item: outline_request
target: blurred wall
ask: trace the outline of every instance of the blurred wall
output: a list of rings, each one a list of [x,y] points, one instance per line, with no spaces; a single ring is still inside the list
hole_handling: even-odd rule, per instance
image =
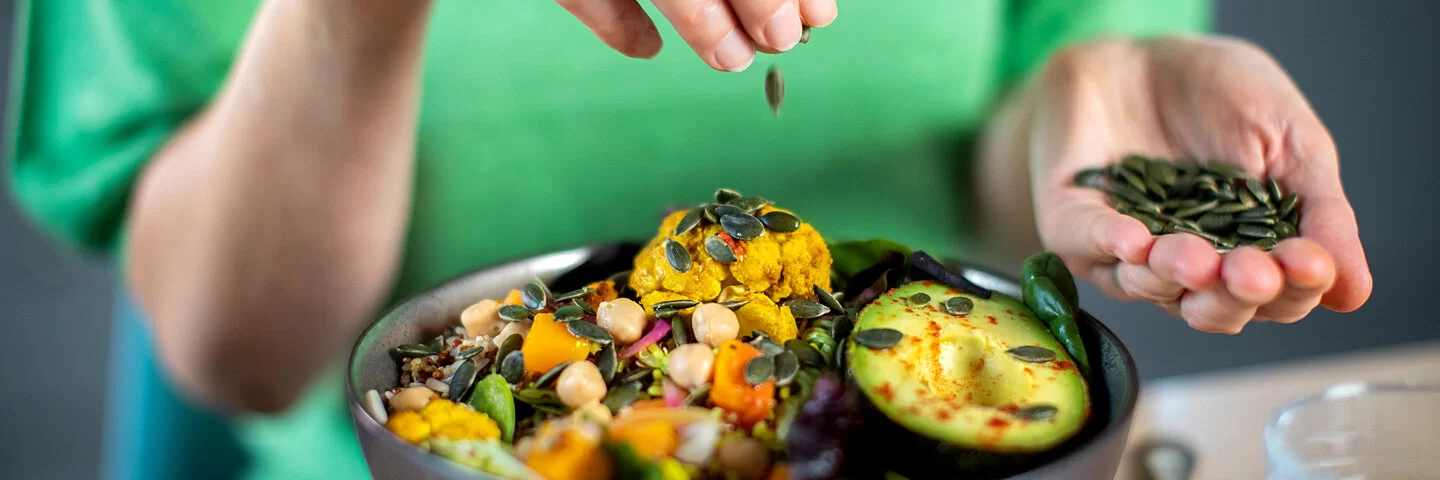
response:
[[[1426,304],[1439,286],[1440,257],[1422,247],[1440,234],[1440,200],[1433,179],[1440,178],[1440,163],[1431,159],[1440,142],[1440,31],[1432,27],[1440,17],[1440,3],[1421,0],[1350,1],[1342,0],[1220,0],[1219,30],[1252,40],[1270,50],[1291,73],[1325,121],[1339,145],[1346,188],[1357,210],[1377,289],[1368,306],[1353,314],[1318,313],[1296,326],[1258,325],[1235,337],[1196,333],[1148,304],[1118,304],[1087,288],[1083,302],[1122,336],[1138,358],[1145,377],[1157,377],[1440,337],[1440,322],[1430,316]],[[0,401],[0,477],[16,479],[95,478],[98,474],[101,418],[112,280],[102,264],[61,252],[24,224],[6,193],[0,196],[0,305],[10,345],[0,351],[0,383],[7,386]],[[0,52],[9,52],[13,0],[0,1]],[[8,62],[0,62],[0,78],[8,78]]]

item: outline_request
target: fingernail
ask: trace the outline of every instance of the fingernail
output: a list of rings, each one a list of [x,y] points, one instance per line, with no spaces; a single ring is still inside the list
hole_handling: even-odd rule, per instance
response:
[[[716,63],[725,71],[736,72],[743,71],[754,62],[755,53],[748,41],[736,30],[731,30],[723,40],[719,43],[714,54]]]
[[[798,44],[801,33],[801,27],[799,23],[799,17],[793,3],[787,1],[770,19],[765,28],[766,38],[772,47],[780,51],[787,51],[794,47]]]

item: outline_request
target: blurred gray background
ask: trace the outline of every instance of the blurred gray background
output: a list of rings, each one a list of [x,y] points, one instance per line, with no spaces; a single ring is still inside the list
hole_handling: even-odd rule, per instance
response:
[[[1346,0],[1220,0],[1217,30],[1253,40],[1277,56],[1308,96],[1339,144],[1345,185],[1357,211],[1376,286],[1370,302],[1359,311],[1345,316],[1323,311],[1294,326],[1256,325],[1235,337],[1197,333],[1147,304],[1115,304],[1092,288],[1084,291],[1086,307],[1108,322],[1133,350],[1147,379],[1439,338],[1440,320],[1429,314],[1428,301],[1437,292],[1440,257],[1424,246],[1440,234],[1440,196],[1434,179],[1440,179],[1440,163],[1431,158],[1440,148],[1440,78],[1440,2],[1421,0],[1350,1]],[[9,346],[0,349],[0,437],[0,477],[15,479],[96,478],[99,473],[100,434],[113,278],[103,264],[62,252],[25,224],[5,191],[0,196],[0,313],[8,330]],[[0,0],[0,52],[10,53],[13,0]],[[8,78],[8,61],[0,63],[0,78]]]

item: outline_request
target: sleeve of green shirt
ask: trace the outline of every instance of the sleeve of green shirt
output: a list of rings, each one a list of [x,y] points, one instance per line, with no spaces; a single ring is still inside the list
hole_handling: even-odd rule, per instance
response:
[[[1006,35],[1003,72],[1009,82],[1017,81],[1042,65],[1051,54],[1066,46],[1099,37],[1112,36],[1140,37],[1166,33],[1193,33],[1207,31],[1210,27],[1213,9],[1211,0],[1010,0],[1004,30]]]
[[[131,187],[144,164],[184,121],[202,107],[226,74],[233,47],[218,44],[216,36],[183,0],[138,0],[134,1],[18,2],[10,114],[11,182],[18,204],[40,227],[69,246],[93,253],[110,253],[118,240]]]

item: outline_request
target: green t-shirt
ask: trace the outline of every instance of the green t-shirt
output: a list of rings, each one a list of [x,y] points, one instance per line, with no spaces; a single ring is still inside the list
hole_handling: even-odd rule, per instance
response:
[[[1100,35],[1195,31],[1208,27],[1210,7],[1206,0],[934,0],[841,2],[841,15],[832,26],[813,32],[813,41],[781,56],[761,55],[747,73],[718,73],[705,66],[670,28],[661,28],[667,48],[655,59],[641,62],[613,53],[552,1],[438,1],[428,34],[418,139],[415,196],[402,271],[393,293],[399,299],[437,281],[505,258],[587,243],[649,236],[665,205],[703,201],[720,185],[765,195],[798,212],[829,238],[885,236],[935,251],[956,254],[963,236],[970,141],[1006,87],[1036,68],[1058,47]],[[254,0],[21,1],[11,138],[13,189],[22,208],[43,228],[73,248],[114,253],[131,187],[148,158],[219,89],[257,5]],[[365,474],[364,464],[347,417],[338,371],[315,381],[306,399],[284,415],[236,419],[253,457],[252,478],[341,478]],[[771,64],[782,66],[788,87],[782,115],[774,119],[763,102],[763,76]]]

